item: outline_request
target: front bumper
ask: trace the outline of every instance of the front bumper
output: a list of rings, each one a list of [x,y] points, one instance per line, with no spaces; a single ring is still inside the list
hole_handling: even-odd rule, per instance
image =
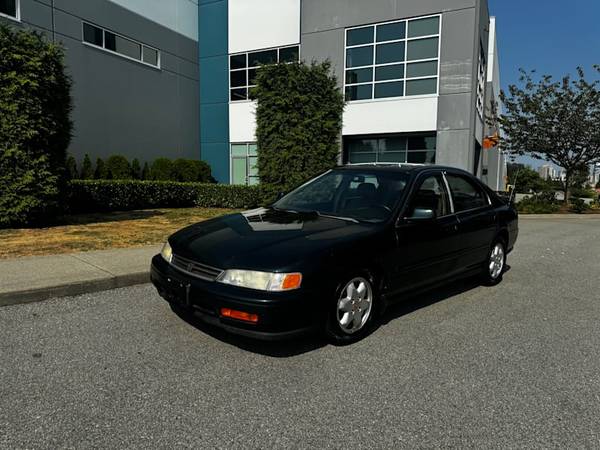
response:
[[[321,317],[318,306],[314,304],[316,297],[302,290],[283,292],[265,292],[242,288],[211,281],[206,281],[189,275],[177,269],[163,259],[159,254],[152,259],[151,270],[151,280],[160,295],[170,303],[186,310],[204,322],[236,334],[263,340],[277,340],[290,338],[305,334],[316,328]],[[254,324],[220,316],[220,308],[228,308],[259,315],[258,323]]]

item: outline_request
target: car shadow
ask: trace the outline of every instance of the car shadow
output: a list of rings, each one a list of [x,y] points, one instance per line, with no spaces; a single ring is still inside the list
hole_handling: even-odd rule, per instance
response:
[[[216,339],[229,345],[235,346],[243,350],[271,357],[280,358],[284,358],[291,357],[310,352],[323,347],[327,345],[327,341],[317,333],[279,341],[268,341],[260,340],[234,334],[207,323],[198,318],[192,314],[184,312],[177,308],[170,308],[184,321],[198,330]]]
[[[175,307],[171,307],[178,317],[198,330],[216,339],[229,345],[235,346],[243,350],[275,358],[288,358],[313,351],[328,345],[328,341],[319,333],[308,334],[304,336],[280,341],[263,341],[233,334],[203,321],[192,314],[186,313]],[[419,310],[481,286],[481,280],[477,276],[468,278],[459,279],[453,282],[430,290],[409,295],[403,300],[388,307],[370,334],[377,333],[377,329],[388,324],[394,320],[411,314]],[[511,267],[507,265],[505,271],[509,271]]]

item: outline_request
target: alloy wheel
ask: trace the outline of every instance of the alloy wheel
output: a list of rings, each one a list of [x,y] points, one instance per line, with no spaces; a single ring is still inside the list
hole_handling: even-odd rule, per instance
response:
[[[491,278],[495,280],[501,275],[504,268],[505,258],[504,246],[500,242],[497,242],[492,250],[489,261],[489,273]]]
[[[356,277],[346,284],[340,295],[337,305],[337,322],[343,332],[347,334],[353,334],[361,330],[367,322],[372,312],[373,298],[373,293],[371,285],[368,280],[360,277]]]

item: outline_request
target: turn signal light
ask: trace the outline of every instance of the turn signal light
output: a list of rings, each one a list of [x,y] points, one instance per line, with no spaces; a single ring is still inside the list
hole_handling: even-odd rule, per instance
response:
[[[301,284],[302,278],[302,274],[298,273],[292,273],[286,275],[282,283],[282,290],[290,290],[299,288]]]
[[[257,314],[253,314],[241,311],[231,309],[227,308],[221,308],[220,312],[221,316],[235,319],[251,323],[257,323],[259,318]]]

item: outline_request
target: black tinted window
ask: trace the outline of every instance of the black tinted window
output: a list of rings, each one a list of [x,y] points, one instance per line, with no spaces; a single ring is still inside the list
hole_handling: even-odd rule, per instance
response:
[[[432,210],[436,216],[441,217],[450,214],[448,195],[444,185],[442,177],[439,175],[435,175],[427,178],[422,182],[419,188],[415,193],[412,199],[408,213],[408,217],[412,217],[416,209],[427,210]]]
[[[83,23],[83,33],[84,41],[98,46],[103,46],[103,30],[99,28],[86,23]]]
[[[488,205],[487,197],[482,189],[473,182],[464,177],[453,175],[446,175],[451,192],[455,208],[455,212],[459,212],[482,207]]]

